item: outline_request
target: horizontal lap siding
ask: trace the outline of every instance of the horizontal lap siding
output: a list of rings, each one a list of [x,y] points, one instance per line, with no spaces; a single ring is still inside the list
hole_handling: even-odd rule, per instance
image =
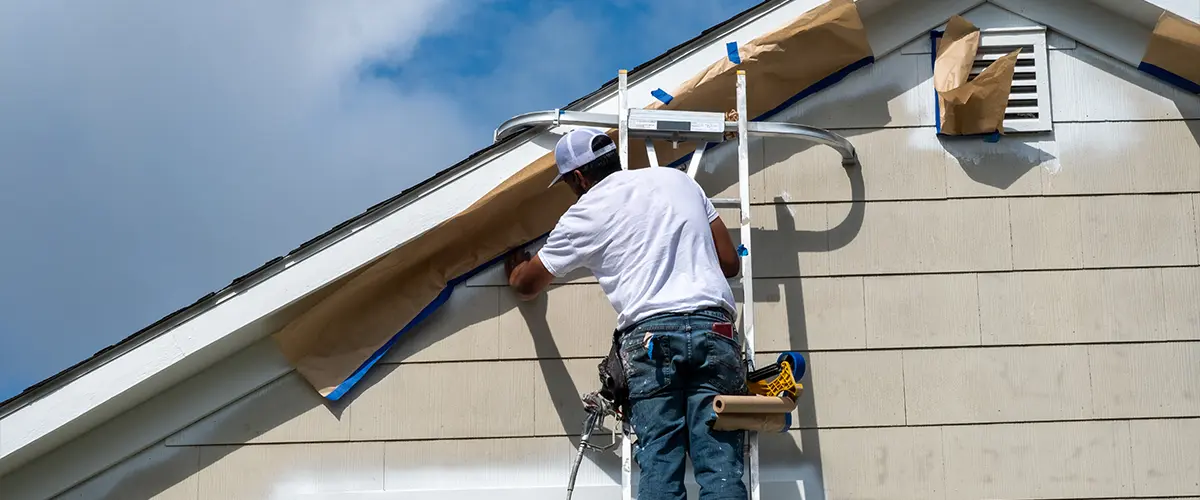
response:
[[[1017,499],[1120,498],[1200,496],[1200,222],[1200,101],[1056,34],[1050,61],[1055,127],[1052,133],[1007,136],[998,143],[936,137],[929,55],[897,53],[783,113],[779,118],[838,130],[855,144],[864,165],[847,172],[833,150],[770,139],[751,142],[757,332],[761,363],[788,349],[807,353],[809,368],[792,432],[763,437],[763,489],[773,498],[807,498]],[[583,416],[579,395],[597,388],[596,364],[608,349],[615,314],[593,277],[577,271],[535,302],[516,302],[497,267],[468,280],[428,321],[410,331],[343,403],[324,402],[294,372],[182,430],[158,445],[77,487],[73,498],[152,496],[155,488],[161,498],[259,498],[308,491],[409,490],[408,498],[443,498],[432,493],[470,488],[562,488]],[[733,147],[713,151],[697,179],[715,196],[736,197]],[[619,457],[612,450],[584,460],[579,491],[605,491],[619,481]],[[720,211],[739,242],[737,211]]]
[[[810,363],[795,428],[819,428],[1000,423],[1160,417],[1200,417],[1200,342],[812,352],[805,353]],[[290,407],[271,404],[272,398],[257,395],[236,404],[238,417],[215,414],[170,439],[170,446],[323,441],[360,441],[551,436],[576,434],[584,416],[577,395],[596,389],[596,358],[561,360],[439,363],[383,366],[346,410],[330,409],[318,400]],[[270,434],[248,434],[247,429],[271,427]],[[335,414],[316,422],[312,415]],[[775,357],[765,352],[760,362]]]
[[[773,498],[800,498],[801,490],[809,498],[886,498],[909,499],[1102,499],[1200,495],[1200,440],[1200,419],[1022,423],[1018,424],[792,430],[786,434],[762,435],[762,476],[765,491],[774,492]],[[424,491],[502,488],[563,488],[575,450],[567,437],[464,440],[189,447],[156,447],[120,466],[89,480],[61,498],[95,498],[109,493],[114,498],[221,498],[225,499],[290,498],[318,492],[386,490],[417,495]],[[619,481],[619,456],[615,450],[590,454],[582,465],[577,486],[583,490],[615,486]]]

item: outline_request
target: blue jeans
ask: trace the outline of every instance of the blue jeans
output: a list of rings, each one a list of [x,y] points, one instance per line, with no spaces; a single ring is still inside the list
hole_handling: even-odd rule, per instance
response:
[[[711,429],[713,397],[723,394],[739,395],[747,393],[745,359],[736,332],[729,337],[719,334],[717,330],[732,331],[732,327],[716,328],[717,323],[731,323],[731,318],[721,310],[703,310],[697,312],[654,316],[636,325],[621,337],[621,356],[627,375],[632,408],[629,420],[636,436],[634,457],[641,469],[638,491],[638,500],[685,500],[685,456],[690,456],[702,500],[747,499],[747,489],[742,479],[744,463],[744,433],[739,431],[715,431]]]

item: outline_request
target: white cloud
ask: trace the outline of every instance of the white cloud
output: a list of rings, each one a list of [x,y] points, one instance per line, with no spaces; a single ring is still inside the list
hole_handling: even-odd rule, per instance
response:
[[[27,0],[0,3],[0,225],[6,241],[0,259],[0,319],[6,349],[0,381],[31,370],[40,377],[116,340],[334,225],[466,156],[476,143],[457,131],[471,125],[452,99],[432,91],[404,93],[377,81],[359,79],[364,61],[381,58],[404,62],[422,37],[451,27],[466,6],[446,0],[362,1],[222,1],[192,2]],[[41,323],[29,309],[60,315]],[[79,329],[68,333],[50,329],[67,323]]]

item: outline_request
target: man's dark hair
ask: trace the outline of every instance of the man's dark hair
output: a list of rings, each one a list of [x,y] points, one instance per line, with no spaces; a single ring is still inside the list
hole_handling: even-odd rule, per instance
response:
[[[615,149],[596,158],[596,159],[581,167],[578,170],[587,180],[593,183],[598,183],[609,175],[617,171],[621,170],[620,160],[618,151]],[[598,135],[592,139],[591,147],[593,152],[609,145],[613,144],[613,140],[607,135]]]

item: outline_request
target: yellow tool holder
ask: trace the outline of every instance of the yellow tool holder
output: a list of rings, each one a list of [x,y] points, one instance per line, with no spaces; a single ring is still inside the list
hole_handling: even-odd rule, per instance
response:
[[[806,363],[804,359],[799,353],[787,352],[781,354],[776,363],[751,373],[748,378],[748,388],[750,393],[763,396],[788,397],[794,401],[798,400],[803,390],[803,386],[799,381],[804,375],[806,368]]]

